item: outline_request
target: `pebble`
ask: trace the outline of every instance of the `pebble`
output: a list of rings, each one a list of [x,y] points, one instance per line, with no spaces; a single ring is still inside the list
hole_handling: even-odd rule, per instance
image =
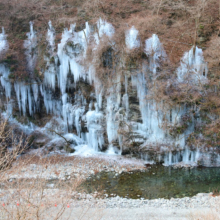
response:
[[[179,199],[180,198],[163,199],[147,200],[138,195],[139,199],[133,199],[123,198],[119,197],[112,193],[111,195],[105,194],[103,199],[99,197],[97,192],[91,194],[76,193],[76,194],[72,196],[73,200],[73,205],[80,206],[87,205],[99,207],[104,208],[112,208],[116,207],[121,208],[148,207],[158,207],[171,208],[175,207],[177,209],[197,207],[204,208],[208,207],[213,207],[219,201],[219,197],[213,197],[208,194],[201,193],[191,198],[187,197]],[[18,178],[35,178],[39,177],[51,180],[78,178],[86,179],[92,174],[103,171],[114,171],[116,172],[115,176],[123,172],[127,172],[129,169],[134,170],[138,168],[131,164],[125,168],[125,167],[115,164],[114,165],[114,169],[112,165],[107,166],[103,164],[95,165],[94,167],[94,161],[86,162],[86,167],[80,163],[76,164],[70,163],[66,163],[49,166],[45,170],[45,166],[33,164],[21,169],[22,172],[8,173],[6,178],[11,182]],[[54,184],[50,184],[50,189],[46,189],[47,192],[51,194],[51,195],[55,193],[57,189],[52,188]],[[78,198],[77,203],[75,202],[74,198]]]

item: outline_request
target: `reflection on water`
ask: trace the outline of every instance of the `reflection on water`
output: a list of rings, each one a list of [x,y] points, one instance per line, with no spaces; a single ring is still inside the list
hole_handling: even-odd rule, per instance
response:
[[[220,190],[220,168],[213,168],[173,169],[172,167],[154,166],[152,168],[144,172],[139,172],[139,171],[128,173],[123,173],[119,175],[113,172],[103,172],[93,176],[85,181],[82,186],[86,189],[88,193],[96,191],[103,191],[109,195],[113,194],[118,196],[136,199],[137,198],[153,199],[160,198],[179,198],[187,196],[193,196],[200,193],[210,192],[214,190]]]

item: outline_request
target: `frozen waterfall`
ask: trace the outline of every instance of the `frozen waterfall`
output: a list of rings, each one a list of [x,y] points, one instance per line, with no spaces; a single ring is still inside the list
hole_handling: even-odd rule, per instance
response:
[[[116,64],[112,64],[112,71],[110,77],[106,74],[106,80],[110,82],[108,88],[97,75],[96,66],[97,59],[96,52],[102,44],[110,48],[114,45],[115,51],[116,45],[113,36],[117,30],[108,22],[100,18],[97,22],[95,27],[86,23],[84,30],[76,31],[76,24],[70,25],[70,29],[64,29],[60,43],[56,46],[56,32],[50,20],[46,36],[47,42],[47,52],[43,57],[47,67],[43,71],[44,78],[42,83],[31,78],[27,81],[9,80],[10,70],[6,64],[0,63],[1,84],[8,103],[15,98],[20,114],[33,116],[38,112],[53,115],[62,125],[62,131],[70,138],[69,132],[76,132],[73,138],[81,145],[77,147],[77,152],[81,152],[80,148],[94,152],[99,152],[105,150],[108,154],[122,154],[124,147],[124,134],[121,130],[128,132],[128,126],[136,141],[142,143],[142,147],[165,149],[163,153],[164,165],[170,165],[180,162],[197,162],[201,152],[190,150],[186,145],[187,136],[194,131],[194,119],[190,117],[190,123],[183,133],[173,136],[169,132],[170,128],[181,125],[182,116],[188,113],[189,109],[184,105],[168,107],[164,101],[156,102],[153,98],[149,99],[148,94],[153,92],[148,85],[150,76],[153,83],[162,68],[162,63],[168,59],[162,44],[157,35],[153,34],[151,38],[145,40],[144,50],[149,64],[143,63],[141,68],[129,73],[124,66],[124,60],[120,58],[119,66],[123,71],[117,71]],[[189,73],[195,83],[207,81],[207,65],[203,58],[202,49],[196,47],[185,53],[177,70],[177,83],[187,82]],[[37,59],[37,44],[38,35],[34,28],[34,24],[30,21],[30,30],[24,43],[27,66],[30,76],[34,72]],[[125,34],[125,53],[129,53],[132,49],[140,48],[141,44],[138,31],[133,25]],[[136,96],[139,109],[140,120],[135,121],[130,115],[132,106],[131,97]],[[0,54],[9,48],[4,29],[0,35]],[[87,61],[87,49],[92,46],[92,60]],[[179,149],[174,153],[173,148]]]

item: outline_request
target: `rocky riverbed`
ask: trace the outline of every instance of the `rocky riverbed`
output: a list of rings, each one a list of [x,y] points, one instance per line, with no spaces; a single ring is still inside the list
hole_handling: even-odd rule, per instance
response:
[[[9,171],[5,173],[5,178],[9,179],[26,178],[35,178],[40,177],[49,180],[57,179],[62,180],[68,180],[68,179],[80,177],[81,181],[85,179],[91,175],[96,174],[102,171],[107,171],[105,172],[113,171],[120,174],[120,173],[135,170],[144,170],[146,169],[144,161],[134,158],[127,158],[122,156],[114,155],[96,155],[89,157],[73,156],[69,156],[56,155],[48,157],[41,157],[33,155],[32,156],[28,155],[28,156],[21,158],[16,162],[14,163],[12,167]]]
[[[170,220],[217,220],[219,215],[220,200],[219,197],[214,197],[210,194],[201,193],[191,198],[186,197],[181,199],[157,199],[153,200],[137,199],[130,199],[115,197],[109,198],[105,194],[106,198],[97,198],[98,193],[89,194],[73,192],[70,195],[68,191],[53,189],[48,189],[43,192],[47,195],[47,198],[37,203],[39,208],[40,206],[41,212],[47,217],[44,219],[55,219],[54,216],[64,207],[62,219],[70,219],[67,217],[71,216],[71,219],[114,219],[120,220],[124,219],[151,220],[163,219]],[[16,198],[17,192],[6,192],[0,190],[1,195],[5,194],[5,196],[1,196],[1,203],[6,204],[5,206],[7,210],[16,208],[16,202],[12,203]],[[20,202],[20,206],[23,208],[28,206],[28,203],[24,200]],[[9,193],[11,193],[14,199],[7,203]],[[48,204],[44,204],[46,200]]]
[[[52,208],[56,204],[59,206],[63,205],[68,205],[74,212],[79,213],[83,210],[87,210],[87,214],[90,215],[91,210],[105,210],[106,212],[102,219],[130,219],[133,215],[133,219],[173,219],[177,220],[184,219],[190,219],[189,216],[192,213],[201,213],[204,209],[207,212],[214,210],[216,214],[220,208],[220,201],[219,197],[215,197],[212,193],[200,193],[195,196],[191,197],[164,199],[162,198],[149,200],[143,198],[135,199],[123,198],[112,194],[108,194],[104,191],[100,192],[87,193],[82,190],[78,190],[77,187],[67,190],[67,188],[57,188],[53,181],[61,181],[65,183],[73,182],[77,180],[80,183],[90,176],[98,173],[102,171],[108,172],[113,171],[117,174],[124,172],[130,172],[135,170],[144,171],[151,168],[145,165],[144,161],[133,158],[127,158],[120,156],[114,156],[98,155],[89,157],[73,156],[68,157],[66,156],[57,155],[44,158],[29,155],[28,157],[22,157],[13,164],[12,168],[5,173],[2,177],[7,182],[6,185],[10,186],[10,184],[17,183],[21,180],[34,184],[34,180],[40,178],[45,180],[50,183],[44,190],[44,193],[47,198],[41,202],[49,201]],[[0,191],[1,195],[1,202],[8,204],[12,201],[19,200],[17,189],[9,186],[6,190],[4,183]],[[113,212],[117,212],[117,210],[121,210],[121,214],[113,216]],[[206,219],[204,218],[190,218],[193,219]],[[160,215],[161,210],[165,211]],[[24,190],[24,195],[28,192]]]

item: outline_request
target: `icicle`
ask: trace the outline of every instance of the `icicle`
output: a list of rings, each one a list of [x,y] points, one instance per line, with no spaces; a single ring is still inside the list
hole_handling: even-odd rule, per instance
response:
[[[11,83],[8,78],[8,77],[10,73],[9,69],[4,65],[2,64],[0,64],[0,72],[1,76],[0,78],[1,84],[3,87],[5,91],[5,94],[6,98],[11,98]],[[0,54],[7,51],[9,47],[6,37],[4,29],[2,26],[2,33],[0,35]]]
[[[50,65],[46,71],[45,70],[44,77],[44,84],[48,86],[54,90],[55,90],[56,80],[56,71],[54,65]]]
[[[5,51],[8,50],[9,46],[6,37],[7,39],[7,35],[5,33],[4,27],[2,27],[2,33],[0,35],[0,54]]]
[[[28,101],[29,109],[29,113],[32,117],[33,113],[33,111],[32,107],[34,106],[32,102],[32,99],[31,90],[30,86],[27,87]]]
[[[127,95],[128,91],[128,78],[126,74],[125,76],[125,92]]]
[[[86,23],[86,29],[82,31],[78,32],[74,32],[75,26],[76,25],[72,25],[69,30],[65,29],[62,35],[62,39],[60,44],[58,46],[58,54],[59,60],[60,62],[58,83],[60,87],[62,94],[66,93],[67,76],[70,70],[74,78],[75,83],[79,81],[80,77],[84,78],[85,80],[86,76],[85,71],[83,67],[79,64],[79,55],[85,54],[90,31],[88,23]]]
[[[110,39],[113,35],[115,32],[114,28],[111,24],[100,18],[97,23],[97,31],[94,35],[96,42],[97,45],[96,45],[94,49],[95,51],[97,47],[102,39],[102,37],[106,36],[107,37]],[[98,104],[99,109],[103,108],[102,107],[102,98],[104,89],[101,82],[100,81],[95,75],[95,68],[91,65],[89,69],[88,75],[88,79],[91,85],[93,82],[95,86],[96,99]]]
[[[60,65],[59,69],[60,68],[59,76],[58,81],[59,79],[59,85],[62,93],[63,95],[66,91],[67,77],[67,75],[69,71],[69,58],[67,54],[65,53],[64,48],[67,42],[71,37],[72,35],[71,31],[69,31],[66,29],[65,29],[62,35],[62,39],[60,44],[58,44],[58,54],[57,52],[59,59]]]
[[[50,57],[46,57],[45,55],[45,60],[47,63],[47,67],[44,74],[44,84],[49,87],[55,90],[56,81],[56,77],[57,69],[56,71],[57,58],[54,51],[55,49],[55,31],[52,25],[51,21],[50,20],[48,24],[49,28],[47,34],[47,38],[49,49],[48,48],[49,56]]]
[[[61,100],[55,100],[53,97],[52,92],[48,90],[42,86],[40,86],[41,95],[42,95],[44,100],[44,104],[46,109],[47,114],[51,113],[57,116],[61,116],[62,108],[62,104]]]
[[[160,65],[160,62],[166,59],[166,54],[160,41],[157,35],[155,34],[153,34],[151,38],[147,39],[145,42],[146,46],[145,47],[145,52],[149,57],[150,65],[149,67],[151,71],[156,75],[157,69]]]
[[[128,94],[124,94],[122,98],[123,102],[123,105],[126,110],[128,116],[129,108],[129,99]]]
[[[38,86],[37,81],[36,83],[35,81],[31,84],[34,97],[34,100],[36,104],[38,100],[38,95],[39,91],[38,90]]]
[[[38,98],[38,86],[35,81],[30,85],[25,85],[25,83],[23,82],[16,82],[14,83],[14,87],[16,94],[18,104],[20,113],[22,110],[24,116],[25,114],[26,116],[26,110],[28,105],[28,110],[30,115],[32,116],[39,107],[37,106],[39,105]],[[32,94],[33,91],[33,96]],[[32,89],[32,93],[31,91]]]
[[[51,48],[51,52],[53,52],[55,49],[55,31],[52,25],[52,23],[50,20],[48,23],[49,28],[47,34],[47,40]]]
[[[98,45],[101,37],[102,39],[103,35],[105,35],[109,37],[112,37],[113,36],[115,32],[114,28],[111,24],[100,18],[98,22],[97,21],[98,34],[96,34],[94,35],[96,40],[96,42]]]
[[[126,42],[126,46],[130,49],[134,49],[140,47],[140,41],[138,37],[139,34],[138,29],[137,31],[133,25],[132,28],[126,32],[126,39],[125,37]]]
[[[103,115],[102,113],[98,111],[98,106],[96,103],[96,110],[94,111],[91,110],[91,105],[93,104],[90,104],[90,109],[87,113],[86,115],[87,129],[88,129],[87,138],[88,145],[92,148],[97,152],[102,149],[102,147],[104,144],[104,139],[102,123],[103,119]]]
[[[177,70],[178,81],[180,82],[189,81],[191,82],[193,79],[193,83],[203,83],[207,82],[207,75],[208,69],[207,64],[204,60],[202,49],[200,49],[197,47],[192,47],[192,49],[188,52],[186,52],[181,60],[180,66]]]
[[[6,98],[11,98],[11,83],[8,78],[8,77],[10,73],[9,69],[3,65],[1,63],[0,66],[0,74],[2,75],[0,79],[1,80],[1,84],[5,90],[5,94]]]
[[[107,128],[107,132],[108,140],[110,144],[114,141],[118,140],[118,139],[119,119],[117,113],[119,109],[120,102],[118,99],[117,93],[118,94],[120,94],[120,92],[119,90],[115,90],[118,92],[113,93],[112,91],[111,93],[107,98],[107,111],[106,118]]]
[[[26,109],[27,99],[27,88],[23,83],[19,83],[21,98],[21,104],[23,115],[27,114],[26,113]]]
[[[25,53],[28,64],[27,63],[28,69],[29,71],[34,72],[34,70],[36,63],[37,58],[37,54],[35,50],[36,50],[37,43],[37,39],[36,34],[33,27],[33,22],[30,22],[30,32],[28,33],[27,34],[28,39],[24,41],[24,47],[26,48],[26,52]]]

